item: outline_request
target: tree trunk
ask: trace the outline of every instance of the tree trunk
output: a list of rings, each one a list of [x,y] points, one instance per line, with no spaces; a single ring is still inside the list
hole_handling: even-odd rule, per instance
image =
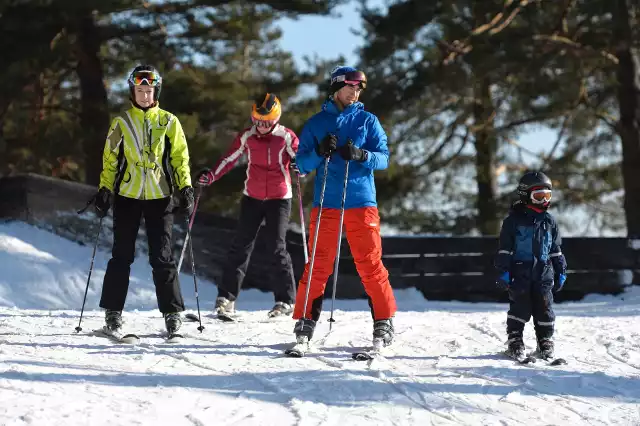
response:
[[[85,183],[92,185],[99,185],[99,177],[102,167],[102,153],[110,119],[109,115],[106,89],[103,78],[102,64],[99,56],[101,44],[99,30],[95,23],[93,15],[89,12],[79,18],[78,37],[77,45],[79,61],[77,67],[77,74],[80,81],[81,101],[81,110],[80,117],[82,132],[85,172]]]
[[[626,0],[617,0],[613,5],[613,13],[615,28],[614,34],[616,54],[619,60],[616,74],[618,86],[617,94],[620,112],[620,120],[618,124],[618,130],[622,145],[622,174],[624,182],[624,205],[628,236],[640,239],[640,93],[640,52],[634,52],[632,46],[632,36],[630,21],[629,7]]]
[[[478,210],[477,219],[477,226],[482,235],[499,235],[501,223],[497,209],[497,180],[495,172],[495,167],[497,144],[496,134],[494,128],[494,121],[495,111],[490,92],[490,82],[487,77],[477,81],[474,90],[474,105],[473,109],[474,121],[474,126],[473,130],[475,142],[476,156],[476,177],[478,192],[476,205]]]

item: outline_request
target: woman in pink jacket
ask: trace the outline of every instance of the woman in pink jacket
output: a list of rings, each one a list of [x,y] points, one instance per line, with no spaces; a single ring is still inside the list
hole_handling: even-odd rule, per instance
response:
[[[279,123],[281,115],[281,103],[273,93],[267,93],[254,102],[251,115],[253,125],[243,130],[237,135],[228,151],[212,169],[201,172],[196,179],[202,185],[207,186],[219,179],[232,168],[245,153],[248,157],[247,176],[245,181],[237,231],[228,255],[222,278],[218,285],[218,295],[215,307],[216,313],[220,319],[232,320],[235,313],[235,302],[239,295],[259,228],[264,218],[267,237],[268,251],[273,254],[276,265],[272,279],[275,302],[273,309],[269,312],[269,316],[290,315],[295,298],[295,280],[290,256],[286,248],[286,234],[291,211],[292,187],[289,169],[298,147],[298,138],[294,132]]]

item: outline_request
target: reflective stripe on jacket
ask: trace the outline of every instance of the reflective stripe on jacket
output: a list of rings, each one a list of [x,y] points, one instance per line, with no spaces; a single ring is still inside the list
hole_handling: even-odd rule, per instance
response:
[[[175,188],[180,189],[191,185],[188,147],[182,127],[177,117],[156,105],[146,111],[133,107],[113,119],[107,137],[103,154],[103,168],[100,178],[100,185],[124,197],[147,200],[164,198],[170,196]]]
[[[238,133],[227,152],[219,160],[211,171],[212,180],[216,181],[233,168],[239,159],[246,153],[248,161],[247,170],[247,176],[245,180],[243,193],[249,197],[261,200],[274,199],[287,199],[292,198],[291,176],[289,171],[291,159],[295,158],[298,147],[298,138],[294,132],[282,125],[277,124],[271,132],[263,135],[259,134],[254,125]]]

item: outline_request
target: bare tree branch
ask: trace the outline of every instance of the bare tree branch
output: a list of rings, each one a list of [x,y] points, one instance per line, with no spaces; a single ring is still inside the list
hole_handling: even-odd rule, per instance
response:
[[[567,17],[570,11],[575,4],[576,0],[566,0],[564,5],[563,10],[559,18],[559,21],[553,34],[568,34],[568,28]]]
[[[594,113],[595,117],[596,117],[602,121],[612,130],[617,133],[618,133],[620,129],[618,124],[616,120],[609,114],[605,111],[601,112],[596,112]]]
[[[538,34],[533,36],[533,40],[538,41],[544,41],[548,43],[554,43],[563,45],[575,51],[591,54],[595,54],[601,56],[615,64],[618,64],[619,60],[614,54],[603,50],[598,51],[588,46],[583,45],[566,37],[555,34],[549,35]]]
[[[505,131],[527,124],[542,122],[551,119],[558,117],[559,115],[563,115],[568,113],[567,111],[559,113],[557,112],[551,112],[547,113],[524,118],[510,122],[500,126],[494,128],[496,132],[501,132]]]
[[[509,25],[522,10],[525,7],[530,4],[539,2],[542,0],[520,0],[517,6],[510,12],[508,16],[503,22],[499,23],[506,13],[508,8],[513,4],[513,0],[507,0],[501,11],[493,17],[490,21],[475,28],[471,31],[469,36],[462,41],[456,40],[450,43],[440,42],[440,46],[447,48],[450,52],[442,61],[445,66],[450,63],[459,56],[469,53],[473,48],[471,41],[475,37],[479,36],[487,32],[492,36],[499,33],[509,26]]]
[[[562,125],[555,142],[549,152],[543,160],[543,167],[546,167],[549,163],[562,140],[565,134],[568,129],[568,125],[570,121],[573,117],[571,115],[567,115],[564,119]]]

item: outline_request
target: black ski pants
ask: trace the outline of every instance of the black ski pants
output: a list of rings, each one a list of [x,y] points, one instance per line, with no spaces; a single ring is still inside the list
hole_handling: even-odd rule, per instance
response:
[[[291,259],[286,246],[286,234],[291,212],[291,199],[283,199],[261,200],[244,196],[241,201],[238,227],[225,264],[222,278],[218,285],[218,297],[224,297],[234,302],[238,298],[260,227],[264,218],[267,249],[267,253],[273,256],[274,267],[272,268],[271,285],[274,295],[275,301],[293,304],[295,300],[295,281]]]
[[[555,315],[553,309],[553,294],[552,292],[553,282],[526,281],[524,282],[515,282],[510,286],[509,293],[510,305],[507,320],[507,333],[511,336],[515,333],[520,334],[523,332],[525,325],[533,315],[536,336],[538,340],[545,338],[551,338],[554,333],[554,329]]]
[[[115,195],[113,211],[113,228],[114,238],[112,252],[112,257],[108,263],[104,279],[100,303],[100,307],[110,310],[123,310],[128,290],[130,277],[130,267],[135,258],[135,247],[141,219],[144,217],[149,249],[149,262],[152,267],[152,274],[157,296],[158,308],[163,314],[184,311],[184,303],[178,278],[178,274],[172,251],[172,236],[173,218],[171,197],[153,200],[139,200]]]

